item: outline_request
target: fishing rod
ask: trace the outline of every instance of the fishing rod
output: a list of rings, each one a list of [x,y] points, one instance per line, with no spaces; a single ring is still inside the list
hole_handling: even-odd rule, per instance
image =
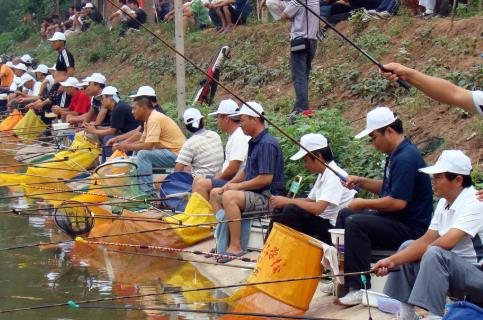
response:
[[[79,305],[84,305],[94,303],[110,301],[116,301],[128,299],[142,298],[172,294],[180,294],[194,292],[208,291],[222,289],[256,286],[292,282],[313,280],[330,279],[337,277],[357,276],[371,274],[377,272],[374,270],[373,270],[359,272],[345,273],[334,275],[312,276],[291,278],[275,280],[246,283],[218,286],[214,286],[202,288],[180,289],[176,290],[165,288],[163,292],[150,293],[144,294],[138,294],[104,298],[84,300],[75,302],[71,300],[65,302],[27,307],[11,309],[0,310],[0,314],[10,313],[22,311],[46,309],[58,307],[70,306],[72,304]],[[397,272],[401,269],[391,269],[387,272]]]
[[[109,252],[123,254],[140,256],[153,257],[184,262],[196,263],[212,265],[227,267],[234,268],[252,270],[255,268],[253,267],[241,265],[225,264],[209,261],[199,260],[187,259],[175,256],[159,255],[145,253],[135,252],[116,250],[106,249],[106,252]]]
[[[116,188],[131,186],[137,186],[145,184],[143,183],[134,183],[132,184],[116,185],[100,187],[93,187],[86,191],[83,189],[72,189],[66,190],[60,191],[62,190],[54,189],[38,188],[38,189],[43,190],[55,190],[57,191],[38,193],[27,194],[21,195],[12,195],[8,196],[0,197],[0,200],[11,199],[13,199],[21,197],[27,197],[31,198],[33,197],[53,194],[57,194],[82,192],[87,192],[87,193],[84,194],[91,194],[89,192],[92,190],[100,190]],[[25,188],[30,186],[26,184],[24,184],[20,186]],[[37,189],[36,187],[30,187],[33,188]],[[109,195],[105,195],[106,197]]]
[[[235,256],[224,254],[209,252],[198,250],[181,249],[169,247],[141,244],[117,243],[112,242],[94,241],[90,241],[85,239],[81,237],[76,237],[75,240],[76,242],[84,244],[90,244],[104,246],[110,246],[126,248],[131,248],[151,250],[167,252],[174,253],[188,253],[190,254],[207,256],[217,258],[222,258],[234,260],[239,260],[245,262],[256,263],[257,260],[242,256]]]
[[[341,38],[347,42],[364,56],[375,65],[382,71],[387,72],[392,72],[388,70],[378,61],[363,49],[352,40],[341,32],[324,17],[323,17],[318,14],[306,4],[300,0],[295,0],[308,11],[321,21],[328,27],[338,34]],[[411,85],[406,81],[398,78],[398,84],[407,90],[411,89]]]
[[[133,178],[140,177],[151,176],[151,174],[147,174],[129,175],[118,177],[107,177],[93,178],[71,179],[67,180],[62,178],[51,177],[39,175],[28,174],[24,173],[6,172],[0,172],[0,173],[13,174],[17,174],[29,176],[38,177],[49,179],[54,179],[58,181],[35,182],[31,183],[21,183],[13,184],[1,185],[1,187],[15,187],[24,185],[24,184],[28,186],[32,185],[45,184],[66,183],[79,182],[83,182],[94,181],[94,183],[85,183],[92,185],[99,185],[96,181],[103,180],[115,179],[126,178]]]
[[[69,307],[76,309],[96,309],[119,310],[153,311],[167,312],[186,313],[204,314],[221,315],[233,315],[251,317],[265,318],[288,319],[322,320],[339,320],[334,318],[326,318],[305,316],[287,315],[281,315],[265,313],[255,312],[247,312],[225,311],[220,311],[205,309],[197,309],[177,308],[155,307],[142,307],[127,305],[129,306],[96,306],[78,305],[72,301],[69,301]]]
[[[251,106],[246,103],[246,101],[233,91],[228,88],[227,86],[216,79],[193,61],[177,50],[170,44],[145,25],[141,23],[138,19],[131,17],[132,20],[141,28],[153,36],[166,46],[169,49],[181,57],[199,71],[206,76],[245,106],[246,106],[262,119],[272,126],[293,143],[309,154],[309,155],[317,160],[329,170],[333,172],[338,178],[344,182],[348,182],[346,178],[333,168],[329,164],[309,150],[298,141],[287,133],[287,132],[277,125],[271,120]],[[124,9],[112,0],[107,0],[110,4],[125,14],[129,14]],[[359,189],[358,187],[354,187],[355,191]]]
[[[69,160],[69,157],[64,157],[63,159],[53,160],[48,160],[40,162],[37,162],[33,164],[24,163],[18,164],[8,165],[4,166],[0,166],[0,169],[12,168],[19,167],[29,166],[43,164],[51,163],[55,163],[64,162]]]
[[[178,229],[197,227],[207,227],[215,225],[220,222],[215,222],[205,223],[190,225],[183,224],[181,220],[179,223],[175,223],[165,222],[166,224],[175,225],[174,227],[159,228],[134,231],[108,235],[92,237],[88,238],[90,240],[94,240],[107,238],[124,236],[162,231]],[[47,242],[45,243],[39,243],[23,245],[11,247],[4,248],[0,248],[0,252],[4,251],[8,251],[27,248],[39,247],[43,246],[65,244],[70,243],[75,241],[73,238],[68,240]],[[257,220],[263,217],[263,215],[258,216],[241,218],[222,221],[227,223],[231,222],[235,222],[249,220]],[[268,217],[277,215],[281,214],[273,214],[271,215],[265,215]],[[252,213],[254,214],[259,212],[254,211],[247,213]]]

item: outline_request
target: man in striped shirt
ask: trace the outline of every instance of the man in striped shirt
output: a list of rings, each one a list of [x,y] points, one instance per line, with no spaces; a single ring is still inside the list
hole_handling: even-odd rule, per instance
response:
[[[66,48],[66,39],[65,35],[61,32],[55,32],[52,38],[48,39],[52,42],[52,48],[59,53],[56,62],[56,70],[59,72],[63,72],[66,76],[64,78],[73,77],[75,72],[75,61],[73,56]]]

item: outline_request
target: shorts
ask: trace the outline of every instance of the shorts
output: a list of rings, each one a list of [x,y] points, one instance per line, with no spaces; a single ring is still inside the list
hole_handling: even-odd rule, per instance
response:
[[[269,207],[269,197],[267,193],[258,193],[250,191],[244,191],[245,199],[245,209],[243,210],[242,215],[247,214],[254,211],[268,211]],[[260,212],[260,215],[264,213]]]
[[[207,176],[206,178],[210,180],[212,185],[212,188],[220,188],[224,186],[228,181],[229,180],[219,179],[215,179],[215,178],[211,176]]]

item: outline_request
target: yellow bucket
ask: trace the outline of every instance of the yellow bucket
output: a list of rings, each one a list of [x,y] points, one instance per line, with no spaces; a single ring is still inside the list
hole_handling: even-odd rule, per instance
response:
[[[252,274],[248,280],[248,283],[282,280],[297,278],[308,277],[321,276],[323,269],[321,265],[321,261],[323,254],[322,243],[318,240],[281,224],[275,223],[264,247],[260,255],[256,266]],[[305,280],[255,285],[257,289],[278,300],[284,303],[302,310],[307,310],[317,287],[319,280],[315,279],[312,280]]]

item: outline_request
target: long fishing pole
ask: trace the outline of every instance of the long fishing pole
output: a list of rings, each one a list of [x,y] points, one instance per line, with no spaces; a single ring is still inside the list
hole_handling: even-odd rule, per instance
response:
[[[389,70],[385,69],[383,65],[363,49],[352,40],[341,32],[324,17],[321,16],[314,11],[306,4],[300,0],[295,0],[308,11],[321,21],[328,27],[334,31],[354,48],[367,58],[369,60],[381,70],[385,72],[392,72]],[[406,81],[398,78],[398,84],[407,90],[411,89],[411,85]]]
[[[174,227],[158,228],[134,231],[93,237],[88,238],[88,240],[94,240],[115,237],[125,236],[139,234],[170,230],[186,228],[201,227],[207,227],[214,226],[220,222],[211,222],[189,225],[183,224],[181,220],[180,223],[174,223],[166,222],[166,224],[175,225]],[[63,244],[74,242],[76,240],[70,239],[68,240],[47,242],[43,243],[39,243],[23,245],[11,247],[4,248],[0,248],[0,252],[4,251],[8,251],[27,248],[31,248],[45,246]],[[250,217],[240,218],[222,221],[227,223],[231,222],[235,222],[249,220],[257,220],[264,216],[260,214],[256,216]],[[273,214],[273,212],[270,216],[280,215],[278,214]],[[250,213],[259,214],[255,211]],[[266,216],[269,217],[269,215]]]
[[[113,242],[93,241],[87,240],[81,237],[76,237],[75,241],[79,243],[96,245],[103,246],[109,246],[125,248],[131,248],[151,250],[167,252],[176,253],[188,253],[190,254],[208,256],[218,258],[225,258],[233,260],[239,260],[245,262],[257,263],[257,260],[242,256],[235,256],[224,254],[209,252],[198,250],[182,249],[169,247],[141,244],[117,243]]]
[[[128,295],[115,297],[92,299],[88,300],[76,301],[77,302],[72,301],[43,305],[11,309],[0,310],[0,314],[10,313],[22,311],[46,309],[58,307],[70,306],[71,304],[82,305],[93,303],[111,301],[116,301],[128,299],[140,298],[166,295],[171,294],[178,294],[194,292],[206,291],[244,287],[266,285],[280,283],[314,280],[329,279],[336,277],[358,276],[375,273],[375,270],[358,272],[345,273],[334,275],[311,276],[265,281],[246,283],[236,284],[221,286],[214,286],[202,288],[183,289],[175,290],[164,288],[165,292],[161,292],[142,294]],[[401,271],[398,269],[389,270],[389,272],[394,272]]]
[[[40,162],[35,162],[37,163],[31,164],[25,163],[8,165],[4,166],[0,166],[0,169],[12,168],[29,166],[36,165],[38,165],[50,163],[57,163],[64,162],[69,160],[69,157],[64,157],[63,159],[53,160],[48,160]]]
[[[120,177],[106,177],[94,178],[70,179],[66,179],[46,176],[14,172],[0,172],[0,173],[13,174],[18,174],[23,175],[44,178],[57,180],[55,181],[37,182],[27,183],[26,186],[34,185],[38,185],[62,183],[81,182],[85,182],[94,181],[94,183],[88,183],[94,185],[100,185],[96,182],[99,180],[104,180],[124,178],[135,178],[140,177],[151,176],[151,174],[146,174],[128,175]],[[15,187],[24,185],[26,183],[17,183],[15,184],[11,184],[1,185],[0,187]]]
[[[247,312],[225,311],[220,311],[205,309],[198,309],[176,308],[159,307],[131,306],[101,306],[103,305],[95,306],[97,305],[91,306],[85,305],[83,306],[72,303],[69,306],[76,309],[91,309],[124,310],[152,311],[184,313],[206,314],[219,315],[235,315],[245,317],[271,318],[282,319],[293,319],[316,320],[339,320],[334,318],[326,318],[305,316],[287,315],[281,315],[265,313],[255,312]]]
[[[181,57],[199,71],[205,75],[232,96],[246,106],[261,118],[266,121],[278,131],[293,143],[305,151],[312,157],[314,158],[331,171],[342,181],[347,182],[347,178],[342,175],[322,159],[304,146],[298,141],[287,133],[287,132],[277,125],[271,120],[251,106],[247,104],[245,100],[207,72],[193,61],[177,50],[165,40],[139,21],[138,19],[131,17],[131,18],[138,26],[146,31],[157,39],[173,52]],[[129,14],[124,9],[112,0],[107,0],[110,4],[125,14]],[[358,187],[353,189],[358,190]]]
[[[146,253],[135,252],[116,250],[106,249],[106,252],[110,252],[114,253],[131,255],[151,257],[173,260],[184,262],[196,263],[212,265],[234,268],[252,270],[255,268],[253,267],[241,265],[225,264],[209,261],[189,259],[184,258],[180,257],[163,255],[150,254]]]

